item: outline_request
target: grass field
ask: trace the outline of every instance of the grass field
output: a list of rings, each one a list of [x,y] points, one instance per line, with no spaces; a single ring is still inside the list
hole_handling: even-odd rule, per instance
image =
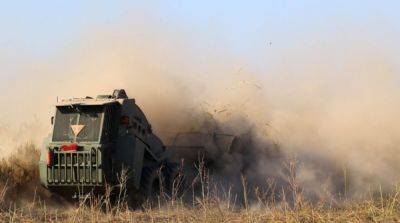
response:
[[[3,207],[0,213],[0,220],[10,222],[52,222],[56,221],[65,222],[172,222],[400,222],[400,207],[396,194],[395,196],[386,199],[373,201],[372,200],[355,203],[344,204],[340,207],[331,207],[315,205],[304,205],[296,209],[285,208],[277,206],[267,207],[256,207],[236,209],[228,209],[226,205],[215,201],[211,201],[206,204],[199,203],[190,207],[177,203],[168,203],[158,207],[145,207],[139,210],[132,211],[126,208],[124,205],[108,209],[103,206],[98,204],[57,206],[47,205],[41,202],[28,202],[22,207],[16,207],[12,205],[8,207]]]
[[[213,195],[215,193],[202,193],[193,196],[192,202],[184,202],[178,198],[173,199],[166,196],[160,197],[152,203],[145,203],[142,207],[135,210],[129,209],[123,199],[112,204],[108,199],[96,198],[88,199],[79,203],[72,204],[50,198],[49,194],[38,185],[37,161],[39,153],[34,146],[29,144],[19,150],[12,156],[2,160],[0,164],[0,180],[2,189],[0,195],[0,220],[4,222],[142,222],[400,222],[400,207],[399,198],[400,188],[394,188],[390,193],[373,195],[357,201],[344,199],[339,202],[328,199],[324,201],[310,203],[299,193],[293,193],[294,203],[256,200],[249,202],[245,202],[241,205],[232,204],[229,200]]]

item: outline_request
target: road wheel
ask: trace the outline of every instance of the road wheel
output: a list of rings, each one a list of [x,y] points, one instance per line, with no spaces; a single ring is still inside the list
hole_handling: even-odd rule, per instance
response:
[[[141,207],[147,200],[151,204],[157,201],[160,196],[164,191],[164,182],[162,174],[160,174],[160,166],[147,166],[142,168],[142,173],[140,182],[140,186],[139,190],[132,188],[128,189],[128,202],[129,206],[135,209]]]
[[[174,199],[178,197],[182,196],[184,189],[184,176],[183,171],[179,164],[177,163],[167,163],[164,168],[165,184],[166,193],[172,198]]]
[[[160,167],[156,166],[151,166],[153,167],[143,167],[140,188],[141,192],[148,198],[155,198],[163,193],[163,178],[161,173],[160,175]]]

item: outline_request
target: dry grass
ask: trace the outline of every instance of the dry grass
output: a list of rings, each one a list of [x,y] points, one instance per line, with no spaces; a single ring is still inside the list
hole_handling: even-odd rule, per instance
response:
[[[171,203],[153,208],[148,207],[141,210],[132,211],[124,207],[114,208],[106,212],[100,205],[77,205],[76,207],[62,208],[50,207],[40,202],[35,202],[27,203],[25,207],[16,208],[11,206],[7,209],[3,209],[0,213],[0,221],[15,222],[27,221],[34,222],[52,222],[56,221],[63,222],[155,222],[400,222],[400,207],[396,195],[383,201],[364,201],[359,203],[347,204],[337,208],[322,206],[305,205],[298,209],[282,208],[278,206],[272,207],[252,207],[248,209],[227,209],[225,204],[216,203],[208,203],[206,206],[199,204],[190,207],[180,204],[171,205]]]
[[[228,193],[224,196],[218,196],[208,180],[209,178],[204,170],[200,168],[199,173],[201,185],[201,192],[193,196],[192,202],[184,202],[176,196],[170,197],[163,195],[155,202],[144,204],[142,208],[137,210],[130,210],[127,206],[122,194],[118,202],[111,204],[109,197],[99,198],[91,198],[76,204],[61,204],[51,200],[46,192],[39,186],[38,181],[37,163],[39,154],[33,145],[28,144],[12,156],[0,161],[0,221],[5,222],[400,222],[400,204],[399,200],[400,188],[395,188],[391,194],[372,196],[360,201],[345,200],[338,202],[327,201],[315,203],[308,203],[302,196],[301,190],[296,182],[295,174],[291,174],[289,182],[293,190],[285,195],[293,202],[289,202],[261,199],[248,200],[247,193],[258,191],[249,189],[245,178],[242,178],[244,197],[242,204],[232,203],[232,194]],[[293,169],[293,163],[289,163],[288,168]]]

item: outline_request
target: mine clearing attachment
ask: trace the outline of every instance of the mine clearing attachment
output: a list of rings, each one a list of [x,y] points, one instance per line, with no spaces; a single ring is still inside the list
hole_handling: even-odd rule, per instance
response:
[[[194,131],[192,132],[183,132],[176,135],[172,141],[171,145],[167,146],[167,150],[171,152],[171,160],[181,165],[184,177],[184,188],[185,192],[190,186],[191,191],[195,191],[201,187],[199,180],[199,177],[203,177],[201,172],[204,171],[211,175],[218,173],[224,175],[225,168],[229,161],[227,159],[235,160],[233,157],[244,156],[246,152],[245,145],[242,139],[242,136],[238,135],[227,134],[209,131],[209,132]],[[239,176],[244,169],[240,167],[237,173]]]
[[[178,133],[174,138],[172,144],[167,147],[171,154],[172,160],[179,163],[182,159],[186,165],[191,165],[195,164],[199,162],[204,162],[208,166],[214,165],[218,165],[218,159],[222,156],[226,154],[230,154],[237,153],[243,154],[245,152],[242,141],[240,137],[235,135],[212,132],[213,133],[205,132],[193,131],[195,132],[188,132]]]

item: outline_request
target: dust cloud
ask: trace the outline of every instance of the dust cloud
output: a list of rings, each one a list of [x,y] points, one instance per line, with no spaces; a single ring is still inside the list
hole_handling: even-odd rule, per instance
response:
[[[19,145],[32,140],[37,146],[50,131],[50,120],[53,110],[52,106],[57,99],[109,93],[116,88],[124,88],[130,97],[134,97],[148,117],[154,129],[166,142],[177,132],[196,129],[203,122],[198,117],[206,113],[234,134],[243,134],[250,131],[254,132],[257,151],[276,144],[282,153],[297,160],[296,177],[307,197],[320,199],[333,195],[360,196],[369,191],[374,192],[380,187],[389,188],[398,182],[400,169],[398,148],[400,137],[399,103],[400,93],[391,55],[383,50],[370,49],[361,43],[353,47],[351,42],[339,47],[337,43],[327,46],[323,50],[316,46],[284,51],[283,56],[266,63],[276,63],[264,70],[254,69],[241,57],[229,52],[223,44],[217,48],[210,48],[208,42],[198,43],[185,31],[174,33],[162,29],[152,30],[147,27],[141,27],[140,32],[115,30],[95,30],[81,36],[67,48],[47,60],[33,60],[25,63],[21,68],[26,74],[23,80],[10,83],[0,98],[1,108],[0,147],[4,156]],[[260,160],[251,168],[263,178],[270,173],[267,161]]]

